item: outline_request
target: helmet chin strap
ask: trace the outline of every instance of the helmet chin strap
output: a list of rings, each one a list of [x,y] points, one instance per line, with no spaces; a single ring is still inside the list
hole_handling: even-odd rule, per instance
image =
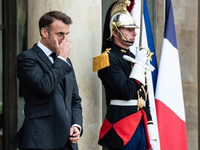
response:
[[[122,35],[122,34],[116,26],[117,33],[120,37],[121,39],[127,43],[129,43],[133,44],[135,42],[129,41],[128,41],[126,37]]]
[[[124,42],[134,44],[134,42],[130,41],[128,41],[128,40]]]

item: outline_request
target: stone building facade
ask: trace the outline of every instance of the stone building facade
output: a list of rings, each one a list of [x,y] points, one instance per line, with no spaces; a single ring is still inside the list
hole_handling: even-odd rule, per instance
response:
[[[76,0],[28,0],[28,45],[31,46],[39,40],[38,28],[37,27],[38,18],[47,11],[56,9],[64,12],[73,18],[73,23],[69,37],[69,41],[71,46],[71,52],[70,57],[73,61],[76,74],[81,95],[83,99],[84,132],[83,136],[79,142],[80,150],[101,149],[97,144],[98,136],[98,131],[101,125],[102,119],[102,88],[100,80],[97,78],[97,74],[92,72],[92,58],[101,53],[102,25],[103,27],[105,13],[108,7],[114,0],[106,1],[108,0],[86,0],[82,1]],[[193,0],[189,1],[185,0],[172,0],[177,38],[180,62],[183,90],[185,107],[188,145],[188,150],[193,150],[198,148],[198,72],[198,11],[199,9],[197,0]],[[151,0],[147,0],[150,14],[153,33],[157,56],[158,63],[159,65],[159,59],[162,46],[164,32],[165,6],[165,1]]]
[[[74,23],[70,27],[69,41],[71,49],[70,58],[72,60],[76,75],[80,94],[83,100],[82,105],[83,105],[84,133],[80,140],[79,145],[80,150],[101,150],[102,148],[97,143],[98,137],[98,133],[102,123],[102,119],[104,115],[105,107],[103,103],[104,99],[104,96],[101,83],[97,76],[96,72],[92,72],[92,61],[93,57],[98,55],[101,53],[102,31],[106,11],[110,5],[112,3],[117,0],[25,0],[27,3],[27,48],[30,48],[35,43],[39,41],[40,37],[38,29],[38,19],[46,12],[52,10],[59,10],[65,13],[71,17]],[[199,97],[199,92],[200,82],[199,78],[200,72],[199,68],[200,46],[200,15],[200,2],[197,0],[172,0],[175,24],[181,71],[183,90],[183,94],[185,107],[187,132],[188,148],[190,150],[197,150],[199,146],[199,134],[198,130],[199,126],[198,119],[199,117],[198,112],[200,105],[198,101]],[[160,1],[158,0],[147,0],[151,22],[157,59],[159,66],[160,57],[162,46],[164,32],[165,10],[165,0]],[[4,121],[5,128],[12,134],[17,129],[13,128],[11,132],[6,126],[17,121],[12,119],[12,121]],[[5,103],[5,107],[9,107],[12,101]],[[8,90],[13,87],[6,87],[6,83],[4,83],[3,87]],[[22,0],[17,0],[16,5],[19,5]],[[0,25],[0,29],[4,30],[4,26]],[[6,54],[1,56],[8,59]],[[5,113],[10,116],[8,109]],[[9,74],[9,69],[8,71],[3,74]],[[15,72],[15,68],[10,71]],[[11,85],[11,81],[7,83]],[[4,90],[4,92],[4,98],[6,95]],[[5,136],[4,139],[9,140]],[[13,103],[12,107],[15,107]]]

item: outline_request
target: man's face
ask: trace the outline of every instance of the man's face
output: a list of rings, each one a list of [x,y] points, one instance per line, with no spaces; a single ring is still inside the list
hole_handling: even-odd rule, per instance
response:
[[[135,28],[121,28],[119,29],[123,36],[129,41],[134,43],[136,35],[137,35],[135,31]],[[123,44],[126,44],[128,46],[132,46],[132,43],[123,42],[125,43]]]
[[[49,33],[45,28],[46,32],[45,32],[46,34],[42,36],[45,38],[44,41],[46,47],[47,47],[54,52],[56,52],[55,43],[56,45],[55,41],[55,37],[57,39],[59,44],[61,44],[64,38],[68,35],[69,31],[69,25],[64,23],[60,20],[56,20],[50,25],[50,29]]]
[[[121,38],[116,32],[116,31],[113,32],[114,42],[116,44],[123,48],[127,49],[131,46],[132,46],[135,40],[136,35],[137,35],[135,31],[135,28],[122,28],[122,27],[119,29],[121,33],[129,42],[126,42],[123,40]]]

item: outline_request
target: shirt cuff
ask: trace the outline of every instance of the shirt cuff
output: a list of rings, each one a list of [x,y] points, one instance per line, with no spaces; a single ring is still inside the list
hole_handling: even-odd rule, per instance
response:
[[[71,68],[71,65],[62,57],[60,56],[56,57],[59,58],[66,62]]]
[[[81,126],[77,124],[73,124],[72,127],[74,127],[74,126],[79,128],[79,131],[81,131]]]

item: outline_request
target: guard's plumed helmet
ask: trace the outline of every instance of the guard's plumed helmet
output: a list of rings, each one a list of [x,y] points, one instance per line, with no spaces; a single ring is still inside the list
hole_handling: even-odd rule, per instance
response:
[[[132,17],[128,11],[127,8],[130,4],[131,3],[130,0],[118,0],[120,1],[116,3],[112,8],[111,12],[110,27],[110,38],[109,36],[108,40],[112,40],[113,32],[113,30],[117,32],[117,33],[120,37],[123,40],[127,42],[129,41],[123,36],[119,30],[120,27],[129,28],[139,28],[135,23],[134,19]]]

